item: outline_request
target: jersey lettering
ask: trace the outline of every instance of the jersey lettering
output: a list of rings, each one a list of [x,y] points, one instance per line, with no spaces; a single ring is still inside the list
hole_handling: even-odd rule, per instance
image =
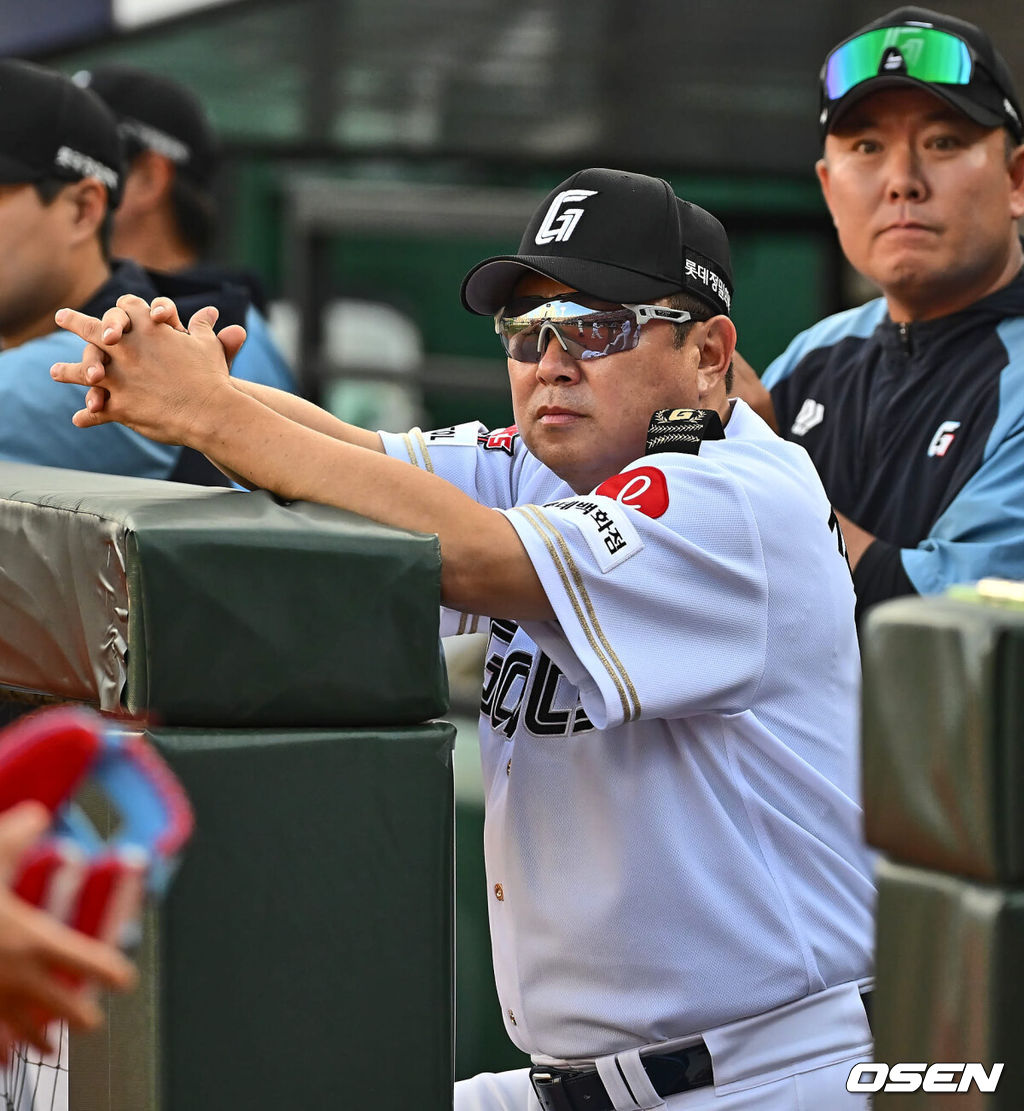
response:
[[[495,691],[501,672],[502,656],[494,655],[488,657],[485,663],[481,697],[480,713],[485,716],[490,716],[494,701]]]
[[[593,730],[595,727],[588,717],[582,705],[581,700],[578,700],[573,722],[572,733],[576,734]]]
[[[628,513],[619,511],[613,501],[592,497],[562,499],[548,504],[553,508],[563,511],[579,530],[603,573],[607,573],[632,556],[643,550],[644,545]]]
[[[503,451],[511,457],[514,453],[514,446],[518,433],[516,424],[487,434],[481,433],[478,437],[478,443],[486,450],[498,450]]]
[[[849,568],[849,561],[847,548],[841,527],[835,510],[831,508],[828,523],[828,529],[833,533],[836,540],[839,555],[846,561]],[[850,570],[852,576],[852,567]]]
[[[526,710],[525,724],[531,733],[538,736],[563,735],[566,731],[570,717],[570,711],[555,711],[552,704],[561,674],[558,667],[542,652],[537,663],[536,673],[530,687]]]
[[[504,733],[508,739],[512,737],[518,725],[521,708],[532,663],[531,655],[522,651],[513,651],[503,659],[499,676],[494,686],[494,692],[489,709],[482,709],[490,718],[493,730]],[[513,688],[518,687],[513,696]]]
[[[498,619],[492,619],[490,626],[491,637],[500,640],[507,645],[510,645],[519,627],[515,621]]]
[[[480,711],[489,721],[493,730],[511,739],[520,723],[521,715],[526,729],[534,736],[543,737],[575,735],[595,729],[583,709],[578,693],[575,705],[563,711],[555,708],[559,684],[565,678],[561,671],[545,653],[538,651],[535,658],[533,653],[518,649],[503,657],[499,652],[489,653],[486,661]],[[498,641],[509,645],[519,627],[513,621],[492,621],[489,648]]]
[[[449,446],[471,446],[476,445],[479,426],[476,422],[467,422],[462,424],[433,430],[424,434],[425,440],[433,447]]]

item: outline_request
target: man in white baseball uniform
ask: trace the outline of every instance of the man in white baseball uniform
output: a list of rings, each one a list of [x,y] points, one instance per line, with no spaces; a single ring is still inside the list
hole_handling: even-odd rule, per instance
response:
[[[509,1036],[533,1057],[533,1069],[476,1077],[456,1085],[457,1111],[607,1111],[864,1107],[844,1086],[852,1064],[872,1057],[863,992],[870,987],[873,890],[858,806],[858,660],[851,579],[837,522],[805,451],[778,438],[744,403],[726,399],[736,329],[729,318],[732,284],[727,238],[719,222],[656,178],[595,168],[567,179],[537,208],[517,255],[485,260],[468,274],[461,293],[467,309],[493,318],[508,360],[515,425],[493,433],[473,423],[426,433],[378,434],[346,426],[302,400],[227,377],[223,350],[237,347],[237,331],[214,336],[209,315],[198,314],[183,332],[172,304],[125,298],[101,322],[67,310],[57,320],[88,341],[82,363],[54,366],[53,377],[93,387],[75,421],[84,428],[117,419],[150,436],[192,445],[250,483],[440,536],[445,633],[491,623],[480,717],[486,804],[485,844],[495,976]]]

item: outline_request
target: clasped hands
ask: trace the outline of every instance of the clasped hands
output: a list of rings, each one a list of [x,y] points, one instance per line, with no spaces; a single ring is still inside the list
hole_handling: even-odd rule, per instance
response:
[[[192,316],[186,329],[171,298],[158,297],[151,304],[136,295],[125,294],[100,319],[65,307],[54,314],[57,325],[86,341],[80,362],[54,364],[49,372],[54,380],[86,387],[85,407],[74,414],[72,423],[83,429],[116,421],[156,441],[194,446],[203,414],[213,411],[218,393],[231,387],[227,369],[245,339],[245,330],[236,324],[226,327],[218,334],[213,331],[219,314],[213,306],[201,309]]]

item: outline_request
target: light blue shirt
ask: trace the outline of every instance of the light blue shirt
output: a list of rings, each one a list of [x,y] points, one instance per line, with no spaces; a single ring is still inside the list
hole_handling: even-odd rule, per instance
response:
[[[48,372],[54,362],[76,362],[82,357],[83,341],[69,332],[55,332],[0,352],[0,460],[165,480],[173,470],[182,448],[154,442],[117,423],[84,430],[71,424],[74,413],[85,406],[86,388],[53,381]]]
[[[232,366],[232,375],[243,380],[274,387],[290,392],[296,392],[296,381],[290,368],[271,338],[266,320],[254,306],[250,305],[244,318],[247,337]]]

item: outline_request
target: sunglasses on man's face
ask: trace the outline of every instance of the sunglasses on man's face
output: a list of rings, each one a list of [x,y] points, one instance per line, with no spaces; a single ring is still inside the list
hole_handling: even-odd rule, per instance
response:
[[[857,36],[839,45],[827,56],[821,76],[825,96],[828,101],[838,100],[861,82],[891,73],[931,83],[965,85],[970,82],[974,68],[974,53],[969,44],[954,34],[932,27],[910,25],[876,29]]]
[[[514,301],[495,316],[495,330],[507,355],[515,361],[538,364],[548,343],[553,336],[573,359],[590,360],[635,349],[639,342],[641,326],[648,321],[661,320],[682,325],[693,318],[689,312],[664,306],[640,304],[615,304],[589,299],[575,293],[538,304],[534,298]]]

